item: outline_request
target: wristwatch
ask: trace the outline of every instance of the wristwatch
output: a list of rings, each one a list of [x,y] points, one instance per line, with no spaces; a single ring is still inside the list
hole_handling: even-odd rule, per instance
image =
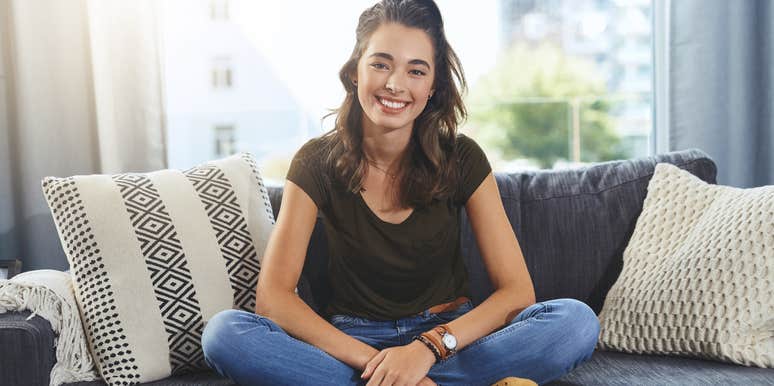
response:
[[[450,329],[446,324],[435,326],[434,330],[441,336],[441,340],[443,345],[447,352],[444,358],[448,357],[456,353],[457,344],[457,340]]]

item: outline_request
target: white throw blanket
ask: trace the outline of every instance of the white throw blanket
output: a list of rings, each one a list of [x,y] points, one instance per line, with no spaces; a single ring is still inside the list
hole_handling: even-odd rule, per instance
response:
[[[57,361],[50,374],[50,386],[58,386],[64,383],[100,380],[94,361],[89,351],[74,293],[72,279],[70,273],[54,270],[36,270],[18,274],[9,280],[0,280],[0,313],[29,310],[31,314],[28,319],[38,315],[50,322],[55,336],[56,357]]]

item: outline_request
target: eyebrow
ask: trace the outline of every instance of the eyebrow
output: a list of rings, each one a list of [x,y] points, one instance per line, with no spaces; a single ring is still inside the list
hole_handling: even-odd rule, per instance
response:
[[[370,55],[369,54],[369,58],[372,57],[380,57],[389,60],[393,61],[395,58],[391,55],[387,53],[381,52],[377,52]],[[429,63],[424,60],[418,59],[413,59],[409,61],[409,64],[418,65],[423,65],[429,69],[431,68],[429,64]]]

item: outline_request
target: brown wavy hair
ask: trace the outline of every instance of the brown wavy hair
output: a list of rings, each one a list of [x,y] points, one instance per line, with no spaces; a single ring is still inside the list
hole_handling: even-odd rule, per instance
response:
[[[363,180],[368,166],[363,149],[362,108],[350,76],[356,73],[358,63],[367,46],[372,33],[382,24],[395,23],[425,31],[432,41],[435,61],[434,93],[425,108],[415,120],[407,150],[400,162],[397,196],[399,205],[417,207],[429,205],[433,199],[444,199],[453,195],[459,177],[457,168],[456,143],[458,123],[467,117],[461,93],[468,90],[460,60],[446,39],[440,11],[433,0],[383,0],[361,13],[356,31],[356,44],[349,59],[341,68],[339,76],[346,93],[344,100],[340,106],[324,117],[336,115],[334,128],[320,137],[326,144],[328,166],[332,168],[337,180],[349,191],[356,193],[362,191]]]

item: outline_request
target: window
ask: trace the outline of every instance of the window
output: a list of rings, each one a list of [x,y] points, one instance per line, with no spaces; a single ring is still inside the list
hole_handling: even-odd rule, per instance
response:
[[[213,62],[211,73],[212,89],[228,89],[232,87],[232,77],[231,60],[227,58],[216,58]]]
[[[210,0],[210,19],[214,21],[229,21],[229,0]]]
[[[214,157],[225,157],[236,153],[236,137],[234,125],[219,125],[214,127],[214,144],[215,146]]]
[[[462,62],[470,90],[464,100],[470,116],[459,129],[482,145],[495,171],[574,167],[588,163],[649,155],[653,129],[652,0],[484,0],[472,3],[454,0],[436,0],[444,16],[446,35]],[[377,0],[339,0],[336,12],[330,12],[330,3],[308,0],[293,3],[246,0],[212,0],[204,2],[199,13],[189,12],[194,3],[182,0],[164,0],[165,12],[160,27],[164,34],[165,83],[170,167],[185,168],[211,157],[212,122],[226,122],[239,129],[239,150],[253,153],[268,184],[282,185],[292,156],[305,141],[332,128],[333,118],[320,122],[329,109],[339,107],[344,94],[337,72],[351,53],[359,13]],[[215,146],[222,155],[234,147],[233,131]],[[207,21],[228,19],[228,27]],[[191,20],[197,13],[203,19]]]
[[[593,162],[644,156],[649,154],[649,137],[652,132],[652,85],[651,0],[549,0],[543,1],[521,0],[503,0],[501,20],[504,32],[499,57],[493,67],[472,88],[468,104],[471,117],[466,126],[482,144],[496,170],[507,170],[574,167]]]

